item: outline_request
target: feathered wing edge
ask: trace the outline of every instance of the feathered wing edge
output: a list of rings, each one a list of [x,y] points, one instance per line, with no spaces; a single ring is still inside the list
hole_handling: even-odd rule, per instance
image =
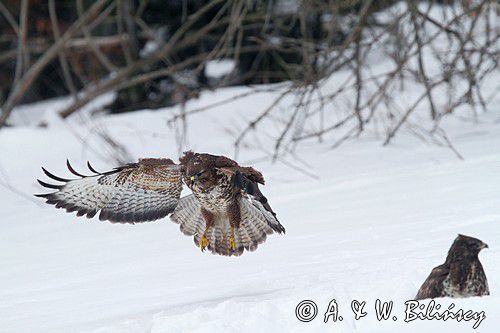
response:
[[[74,205],[72,205],[57,198],[57,194],[66,184],[70,182],[79,179],[69,179],[60,177],[53,174],[47,170],[43,166],[42,170],[47,177],[53,180],[64,183],[66,183],[61,185],[56,185],[47,183],[39,179],[36,180],[40,185],[46,188],[58,190],[58,191],[50,193],[39,194],[35,194],[34,196],[46,199],[46,203],[53,205],[57,208],[65,208],[67,212],[77,212],[77,216],[86,216],[87,218],[91,218],[95,216],[98,210],[87,209],[78,207]],[[78,172],[73,168],[68,160],[66,160],[66,165],[69,171],[76,176],[80,177],[82,179],[92,177],[101,176],[105,174],[111,174],[122,170],[118,168],[106,173],[97,172],[91,165],[87,160],[87,168],[91,171],[93,175],[87,176],[82,174]]]
[[[274,231],[281,234],[286,232],[285,228],[281,225],[278,219],[276,214],[271,207],[267,199],[260,190],[258,184],[259,177],[254,180],[245,174],[237,170],[232,176],[232,181],[235,187],[238,188],[248,195],[248,196],[254,205],[261,210],[263,214],[267,215],[271,214],[268,217],[269,224]],[[252,168],[252,170],[260,175],[261,184],[265,183],[262,175]],[[261,204],[257,206],[257,202]]]
[[[241,196],[239,202],[241,213],[241,219],[239,228],[235,229],[235,234],[236,250],[231,250],[230,245],[230,225],[228,220],[220,221],[210,228],[207,237],[209,241],[208,250],[215,254],[227,256],[239,256],[245,251],[253,251],[257,249],[258,245],[264,242],[269,234],[274,232],[281,233],[285,230],[272,214],[266,210],[260,202],[249,196]],[[170,217],[173,222],[179,224],[181,232],[189,236],[194,236],[194,242],[198,247],[200,239],[205,231],[206,223],[201,213],[201,205],[193,194],[181,198],[176,208]]]
[[[77,212],[77,216],[94,217],[100,210],[99,220],[107,220],[114,223],[130,223],[152,221],[162,218],[173,212],[180,197],[166,197],[165,193],[148,191],[132,187],[123,187],[119,190],[114,185],[103,185],[98,182],[101,177],[112,176],[128,169],[136,169],[141,163],[149,167],[164,163],[174,165],[172,161],[167,159],[143,159],[136,163],[127,164],[107,172],[99,172],[87,161],[87,166],[92,174],[88,176],[75,171],[67,159],[66,164],[69,171],[80,178],[76,179],[68,179],[57,176],[42,167],[44,174],[52,180],[64,183],[60,185],[50,184],[37,179],[38,183],[43,187],[58,190],[52,193],[36,194],[34,196],[46,199],[46,203],[53,205],[57,208],[62,208],[69,212]],[[145,196],[140,204],[128,202],[125,198],[127,195],[131,197],[141,194]],[[180,184],[179,195],[182,186]],[[86,191],[84,196],[83,191]]]

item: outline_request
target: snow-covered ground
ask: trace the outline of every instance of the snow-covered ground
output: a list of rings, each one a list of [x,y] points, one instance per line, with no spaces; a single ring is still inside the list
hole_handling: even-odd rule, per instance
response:
[[[42,176],[40,165],[59,175],[67,175],[64,164],[66,157],[82,170],[87,159],[93,161],[97,169],[104,170],[114,166],[99,155],[104,143],[92,139],[97,128],[106,128],[116,140],[126,145],[131,156],[178,156],[173,131],[165,125],[173,110],[138,112],[116,116],[104,116],[80,126],[80,115],[64,123],[53,114],[65,101],[36,105],[21,111],[49,122],[49,130],[31,125],[4,129],[0,133],[1,182],[15,187],[16,193],[1,186],[0,264],[0,332],[260,332],[391,331],[472,331],[473,322],[423,321],[404,322],[404,302],[412,298],[433,267],[443,262],[448,248],[458,233],[479,237],[491,246],[480,255],[489,280],[492,296],[458,300],[444,299],[438,300],[445,308],[453,301],[457,308],[485,311],[486,317],[477,331],[494,332],[500,324],[500,115],[498,98],[489,112],[480,116],[478,125],[451,117],[444,122],[449,137],[466,160],[459,160],[449,149],[421,142],[403,133],[389,147],[381,147],[380,140],[369,136],[347,143],[333,151],[324,145],[301,146],[297,153],[308,165],[288,160],[318,177],[313,178],[282,163],[261,162],[259,150],[244,150],[238,160],[253,165],[264,172],[268,182],[264,190],[287,231],[285,236],[273,235],[255,252],[236,258],[221,257],[202,252],[167,218],[157,222],[132,225],[117,225],[79,218],[30,198],[30,194],[42,191],[34,180]],[[217,111],[193,116],[189,125],[189,146],[195,150],[232,156],[232,137],[227,128],[252,115],[248,107],[250,100],[257,107],[270,103],[270,96],[264,94],[223,106]],[[294,314],[298,302],[307,299],[315,301],[320,309],[317,318],[309,323],[300,322]],[[377,322],[374,311],[375,299],[392,300],[397,321]],[[323,316],[331,299],[337,300],[343,321],[323,323]],[[239,87],[204,94],[195,104],[201,104],[238,93]],[[366,302],[367,317],[356,321],[349,305],[353,299]]]

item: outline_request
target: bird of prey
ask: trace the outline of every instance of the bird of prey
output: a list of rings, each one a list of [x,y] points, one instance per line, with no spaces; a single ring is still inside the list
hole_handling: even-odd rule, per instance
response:
[[[441,297],[448,297],[459,298],[477,296],[489,295],[489,290],[486,276],[478,257],[480,251],[489,246],[480,240],[475,238],[459,234],[449,250],[445,263],[434,268],[417,293],[416,299],[421,299]]]
[[[203,250],[207,249],[215,254],[226,255],[241,255],[245,250],[252,251],[266,240],[266,236],[273,233],[284,233],[285,229],[280,223],[271,207],[259,188],[258,184],[264,184],[263,174],[253,168],[240,166],[234,161],[226,157],[188,151],[180,159],[180,164],[176,164],[170,159],[157,159],[151,158],[141,159],[136,163],[128,164],[106,172],[98,172],[87,162],[87,166],[93,175],[87,176],[75,171],[67,161],[67,168],[79,179],[67,179],[56,176],[43,168],[44,173],[50,178],[61,183],[56,185],[37,180],[44,187],[57,190],[51,193],[35,195],[46,199],[47,203],[70,212],[77,212],[77,216],[94,217],[99,211],[99,219],[117,223],[133,223],[157,220],[171,214],[170,219],[174,222],[180,224],[180,229],[185,235],[194,236],[194,243]],[[183,183],[191,190],[192,194],[180,198]]]

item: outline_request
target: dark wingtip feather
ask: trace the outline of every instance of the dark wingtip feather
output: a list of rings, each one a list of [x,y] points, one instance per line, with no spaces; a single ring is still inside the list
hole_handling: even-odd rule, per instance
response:
[[[45,198],[47,198],[52,194],[54,193],[46,193],[44,194],[32,194],[36,197]]]
[[[48,188],[55,189],[59,190],[65,186],[63,185],[55,185],[46,183],[38,179],[37,178],[38,183],[42,186]]]
[[[277,224],[274,224],[270,225],[273,230],[279,234],[285,234],[286,232],[285,227],[280,223],[276,217],[275,213],[274,216],[276,220]]]
[[[65,208],[69,206],[69,204],[63,201],[55,201],[55,207],[58,208]]]
[[[87,166],[90,171],[98,175],[102,174],[101,173],[95,170],[91,165],[89,161],[87,161]]]
[[[74,170],[69,161],[69,159],[67,159],[66,164],[69,171],[75,175],[80,177],[83,178],[88,177],[86,176],[81,174]]]
[[[80,208],[77,212],[77,214],[75,215],[79,216],[79,217],[84,215],[87,214],[87,210],[83,209]]]
[[[92,218],[96,215],[97,211],[96,209],[92,210],[91,210],[87,212],[86,217],[88,218]]]
[[[75,205],[67,205],[62,208],[66,208],[66,211],[69,213],[77,211],[79,208]]]
[[[64,182],[69,182],[70,180],[71,179],[67,179],[59,177],[51,173],[43,167],[42,168],[43,172],[50,178],[57,181]]]

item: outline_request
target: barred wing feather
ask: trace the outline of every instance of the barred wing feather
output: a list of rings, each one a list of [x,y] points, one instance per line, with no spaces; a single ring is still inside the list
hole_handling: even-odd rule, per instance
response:
[[[54,205],[58,208],[63,208],[70,212],[77,212],[77,216],[84,216],[91,218],[99,212],[99,220],[106,220],[116,223],[130,223],[151,221],[163,218],[174,210],[178,202],[182,189],[182,183],[179,166],[169,159],[140,159],[138,163],[129,164],[104,173],[99,173],[88,163],[89,170],[94,174],[89,176],[76,172],[67,161],[67,165],[70,172],[79,177],[78,179],[67,179],[56,176],[42,168],[45,174],[51,179],[63,183],[57,185],[48,183],[38,180],[41,185],[47,188],[56,189],[56,192],[35,195],[46,199],[46,203]]]

